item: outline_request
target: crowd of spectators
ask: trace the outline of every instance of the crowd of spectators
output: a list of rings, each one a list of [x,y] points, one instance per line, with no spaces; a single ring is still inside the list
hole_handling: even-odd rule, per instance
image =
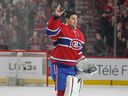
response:
[[[3,49],[8,50],[22,49],[25,50],[52,50],[53,47],[52,42],[47,36],[45,33],[45,28],[48,20],[52,14],[53,11],[56,5],[59,3],[67,9],[71,8],[75,10],[75,0],[0,0],[0,49],[3,50]],[[100,24],[101,29],[97,30],[96,37],[96,41],[94,46],[94,50],[97,55],[100,56],[113,56],[114,48],[114,40],[115,12],[115,8],[117,13],[116,20],[116,26],[117,24],[116,31],[116,38],[117,36],[116,45],[116,52],[117,56],[127,56],[128,54],[128,0],[117,0],[117,3],[115,7],[114,2],[115,0],[95,0],[95,4],[97,8],[97,14],[100,14]]]
[[[26,50],[50,50],[53,48],[52,43],[52,42],[47,36],[45,33],[45,29],[47,22],[47,21],[50,17],[51,16],[54,9],[59,3],[66,8],[73,7],[71,8],[75,8],[75,1],[73,0],[63,0],[65,1],[59,0],[0,0],[0,37],[3,41],[2,42],[4,43],[0,43],[2,45],[6,45],[10,51],[11,50],[19,49]],[[7,50],[5,48],[0,48]]]
[[[11,49],[9,50],[18,49],[24,49],[25,47],[25,41],[26,43],[25,39],[26,40],[25,38],[26,30],[25,26],[26,28],[26,20],[25,22],[26,17],[24,13],[25,11],[25,4],[24,0],[0,0],[0,37],[3,43],[1,43],[1,46],[6,44],[7,48],[0,48],[1,49]]]
[[[98,14],[100,14],[100,24],[101,30],[100,34],[101,33],[106,44],[107,52],[106,56],[113,56],[114,48],[114,37],[116,32],[116,56],[118,57],[122,57],[122,56],[124,57],[128,55],[128,0],[94,0],[96,1],[96,5]]]

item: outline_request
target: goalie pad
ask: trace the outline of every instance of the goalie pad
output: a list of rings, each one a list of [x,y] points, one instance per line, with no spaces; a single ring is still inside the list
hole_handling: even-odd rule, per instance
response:
[[[89,62],[85,59],[80,60],[77,64],[76,67],[78,70],[78,74],[79,77],[88,76],[90,76],[97,72],[97,66],[96,68],[95,64]],[[79,75],[81,75],[83,76],[79,76]]]
[[[71,75],[67,76],[66,83],[66,87],[65,91],[64,96],[79,96],[79,93],[81,89],[82,84],[82,80],[78,80],[75,76],[69,76]]]

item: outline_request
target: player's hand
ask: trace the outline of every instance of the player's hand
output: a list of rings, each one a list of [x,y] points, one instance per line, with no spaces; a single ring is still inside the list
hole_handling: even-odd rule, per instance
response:
[[[62,6],[60,6],[60,3],[55,10],[55,15],[57,16],[61,16],[65,11],[65,9],[62,10]]]

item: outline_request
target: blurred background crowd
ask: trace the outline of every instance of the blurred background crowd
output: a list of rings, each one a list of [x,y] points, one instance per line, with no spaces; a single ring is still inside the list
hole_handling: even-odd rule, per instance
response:
[[[90,56],[121,57],[128,57],[128,0],[0,0],[0,50],[13,50],[17,49],[24,50],[47,50],[50,52],[52,51],[53,47],[52,41],[49,39],[45,33],[45,29],[47,22],[47,21],[51,16],[53,13],[54,8],[59,4],[59,3],[65,7],[65,9],[71,9],[75,10],[78,15],[78,26],[84,34],[86,38],[86,43],[83,51],[86,56]]]

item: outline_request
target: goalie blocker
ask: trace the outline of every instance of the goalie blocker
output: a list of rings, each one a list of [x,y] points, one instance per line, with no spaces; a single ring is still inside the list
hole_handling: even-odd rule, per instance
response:
[[[77,79],[78,78],[79,79],[84,79],[84,77],[90,76],[97,72],[97,68],[95,64],[89,62],[85,59],[80,60],[77,64],[76,67],[78,71]]]

